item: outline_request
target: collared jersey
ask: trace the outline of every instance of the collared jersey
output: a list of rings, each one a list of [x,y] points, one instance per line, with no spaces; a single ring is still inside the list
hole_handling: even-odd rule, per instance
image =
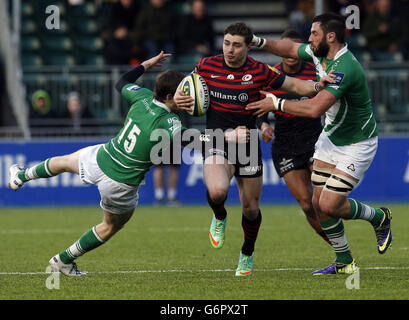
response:
[[[127,84],[122,89],[122,96],[132,104],[125,120],[124,126],[116,136],[100,148],[97,155],[97,162],[102,171],[109,177],[114,180],[120,182],[133,185],[139,185],[152,165],[151,156],[151,149],[157,144],[159,139],[155,138],[155,132],[162,136],[167,132],[171,142],[175,134],[184,129],[178,114],[174,113],[163,103],[153,98],[153,92],[147,89],[134,84]],[[161,129],[166,131],[155,131]]]
[[[302,44],[298,50],[298,56],[302,59],[308,61],[313,62],[315,66],[318,80],[332,70],[336,76],[336,83],[330,84],[324,89],[333,94],[337,99],[336,103],[329,108],[326,113],[324,131],[328,136],[332,143],[338,146],[349,145],[378,135],[377,126],[376,122],[374,118],[372,104],[364,71],[361,65],[354,56],[348,49],[346,44],[335,56],[333,60],[320,57],[316,57],[313,52],[310,44]]]
[[[254,111],[245,110],[247,104],[261,99],[260,90],[264,90],[268,87],[275,89],[279,88],[283,84],[285,77],[277,70],[268,66],[268,65],[257,61],[250,57],[247,57],[245,62],[240,68],[230,68],[225,62],[223,55],[218,55],[201,59],[196,66],[195,71],[204,78],[207,84],[210,95],[210,106],[206,114],[206,127],[210,129],[214,129],[218,128],[223,129],[234,128],[240,125],[246,126],[250,129],[255,128],[256,116],[252,115]]]

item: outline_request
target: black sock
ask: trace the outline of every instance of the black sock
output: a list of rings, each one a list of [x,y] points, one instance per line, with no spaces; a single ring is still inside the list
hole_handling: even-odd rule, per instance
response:
[[[245,217],[243,213],[242,218],[242,226],[244,233],[244,242],[241,250],[244,255],[251,256],[254,251],[254,248],[258,233],[261,224],[262,218],[261,211],[259,211],[257,218],[253,220],[250,220]]]

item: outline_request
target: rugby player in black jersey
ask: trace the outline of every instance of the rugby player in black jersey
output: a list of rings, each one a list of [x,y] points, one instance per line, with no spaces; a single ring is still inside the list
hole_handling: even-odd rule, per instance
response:
[[[330,76],[322,78],[319,83],[288,77],[265,64],[248,57],[253,35],[250,27],[240,22],[229,25],[224,31],[223,48],[223,54],[204,58],[199,61],[194,71],[203,77],[207,84],[210,94],[210,105],[206,115],[206,132],[211,131],[217,133],[217,129],[230,136],[228,140],[232,141],[232,135],[237,137],[236,152],[232,152],[231,145],[216,143],[225,140],[223,136],[219,141],[215,133],[216,145],[206,147],[203,153],[204,159],[203,173],[206,186],[208,202],[214,213],[209,233],[210,241],[213,247],[218,249],[222,248],[225,238],[225,229],[227,218],[227,212],[224,205],[233,175],[236,179],[242,208],[242,226],[244,233],[244,241],[240,254],[238,266],[236,270],[236,276],[246,276],[252,274],[253,266],[254,248],[262,218],[259,207],[262,185],[262,161],[256,124],[257,116],[246,110],[247,104],[260,99],[260,90],[267,89],[280,89],[305,96],[310,96],[323,89],[326,83],[333,82]],[[182,90],[177,90],[174,97],[174,101],[180,109],[188,110],[193,103],[193,99],[189,96],[185,96]],[[243,158],[243,149],[246,154]],[[251,138],[255,136],[256,140]]]
[[[307,220],[313,229],[327,242],[329,241],[322,229],[318,220],[312,204],[312,193],[311,175],[313,162],[314,146],[322,130],[321,118],[311,118],[297,117],[277,110],[274,114],[274,131],[271,126],[267,115],[257,119],[257,125],[262,132],[262,137],[265,142],[272,141],[274,132],[274,139],[272,145],[272,157],[275,168],[279,176],[283,177],[289,190],[299,204],[306,216]],[[293,77],[304,80],[316,81],[316,77],[315,66],[311,63],[292,58],[283,58],[281,63],[274,65],[275,68],[287,76]],[[281,39],[286,40],[302,43],[302,37],[296,30],[288,29],[281,35]],[[278,97],[293,100],[298,100],[311,98],[297,95],[278,90],[270,91]]]

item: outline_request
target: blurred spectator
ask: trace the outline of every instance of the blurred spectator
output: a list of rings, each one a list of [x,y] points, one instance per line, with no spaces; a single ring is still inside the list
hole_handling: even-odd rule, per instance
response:
[[[136,26],[134,32],[136,40],[144,46],[146,56],[153,56],[162,50],[168,53],[175,53],[175,42],[177,34],[179,17],[172,9],[171,5],[165,0],[151,0],[148,6],[142,9],[138,17]]]
[[[79,133],[84,127],[88,127],[90,125],[89,120],[93,118],[93,116],[86,106],[82,105],[78,92],[70,92],[67,97],[67,103],[65,112],[63,114],[63,118],[67,120],[67,125],[72,128],[74,133]]]
[[[115,29],[120,26],[124,27],[130,32],[134,28],[135,22],[140,10],[139,2],[136,0],[120,0],[113,4],[111,11],[110,24],[113,29]]]
[[[198,54],[205,56],[213,55],[215,47],[214,44],[215,33],[214,32],[211,18],[206,13],[206,8],[204,0],[193,0],[191,4],[191,13],[184,18],[180,26],[180,30],[179,37],[180,41],[179,45],[179,49],[182,54]]]
[[[399,16],[392,15],[392,4],[390,0],[377,0],[375,4],[375,11],[371,14],[367,16],[363,26],[363,35],[367,38],[368,47],[374,60],[379,60],[383,53],[387,52],[390,53],[396,53],[401,51],[407,36],[406,33],[406,25],[403,21],[399,19]]]
[[[181,204],[177,199],[177,187],[179,175],[179,169],[180,165],[173,164],[167,165],[163,165],[161,164],[154,167],[153,177],[154,179],[154,185],[155,205],[164,205],[177,206]],[[165,171],[166,168],[168,168],[167,181],[167,196],[165,196],[165,191],[166,187],[165,176],[166,176]],[[172,148],[172,145],[169,147]]]
[[[290,23],[290,27],[296,30],[301,34],[303,38],[303,42],[307,42],[308,38],[309,38],[312,24],[312,20],[315,16],[314,5],[314,0],[298,0],[297,9],[291,12],[289,17]]]
[[[58,119],[58,114],[52,109],[52,105],[50,95],[46,91],[42,90],[38,90],[33,93],[31,101],[32,106],[30,109],[29,118],[30,116],[30,125],[35,127],[40,126],[50,126],[55,124],[53,120]]]
[[[68,3],[71,5],[80,5],[84,3],[86,1],[82,0],[68,0]]]
[[[6,70],[2,55],[0,54],[0,107],[1,105],[0,112],[0,126],[9,126],[16,125],[16,120],[14,115],[7,90],[6,74]]]
[[[140,10],[137,0],[121,0],[113,4],[107,30],[103,32],[102,37],[104,40],[104,52],[106,63],[109,64],[119,65],[128,64],[136,65],[140,63],[143,58],[143,53],[138,45],[134,41],[134,37],[132,34],[137,16]]]
[[[402,48],[405,58],[405,60],[409,60],[409,24],[404,22],[409,20],[409,0],[397,0],[393,2],[393,16],[399,15],[400,16],[400,20],[403,24],[402,26],[404,29],[404,34],[405,34],[402,40]]]

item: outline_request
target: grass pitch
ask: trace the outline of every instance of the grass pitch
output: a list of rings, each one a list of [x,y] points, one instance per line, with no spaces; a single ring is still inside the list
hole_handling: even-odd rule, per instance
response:
[[[237,206],[228,206],[228,220],[225,246],[220,250],[213,249],[210,244],[208,234],[212,214],[208,207],[138,207],[128,225],[107,243],[77,260],[79,269],[90,272],[87,277],[75,278],[59,277],[59,289],[49,290],[45,284],[50,274],[46,273],[49,259],[76,241],[82,234],[101,221],[102,215],[99,208],[30,208],[0,209],[0,300],[27,299],[79,299],[196,300],[250,300],[299,299],[314,300],[337,299],[409,299],[409,234],[407,230],[409,223],[408,205],[390,205],[392,215],[393,245],[384,256],[377,253],[375,235],[370,224],[364,221],[345,221],[346,234],[353,254],[360,268],[359,279],[359,289],[346,289],[347,275],[312,277],[311,271],[330,265],[334,258],[333,250],[312,230],[298,206],[262,206],[263,219],[255,252],[255,271],[251,277],[239,278],[234,275],[243,239],[241,224],[241,209]]]

